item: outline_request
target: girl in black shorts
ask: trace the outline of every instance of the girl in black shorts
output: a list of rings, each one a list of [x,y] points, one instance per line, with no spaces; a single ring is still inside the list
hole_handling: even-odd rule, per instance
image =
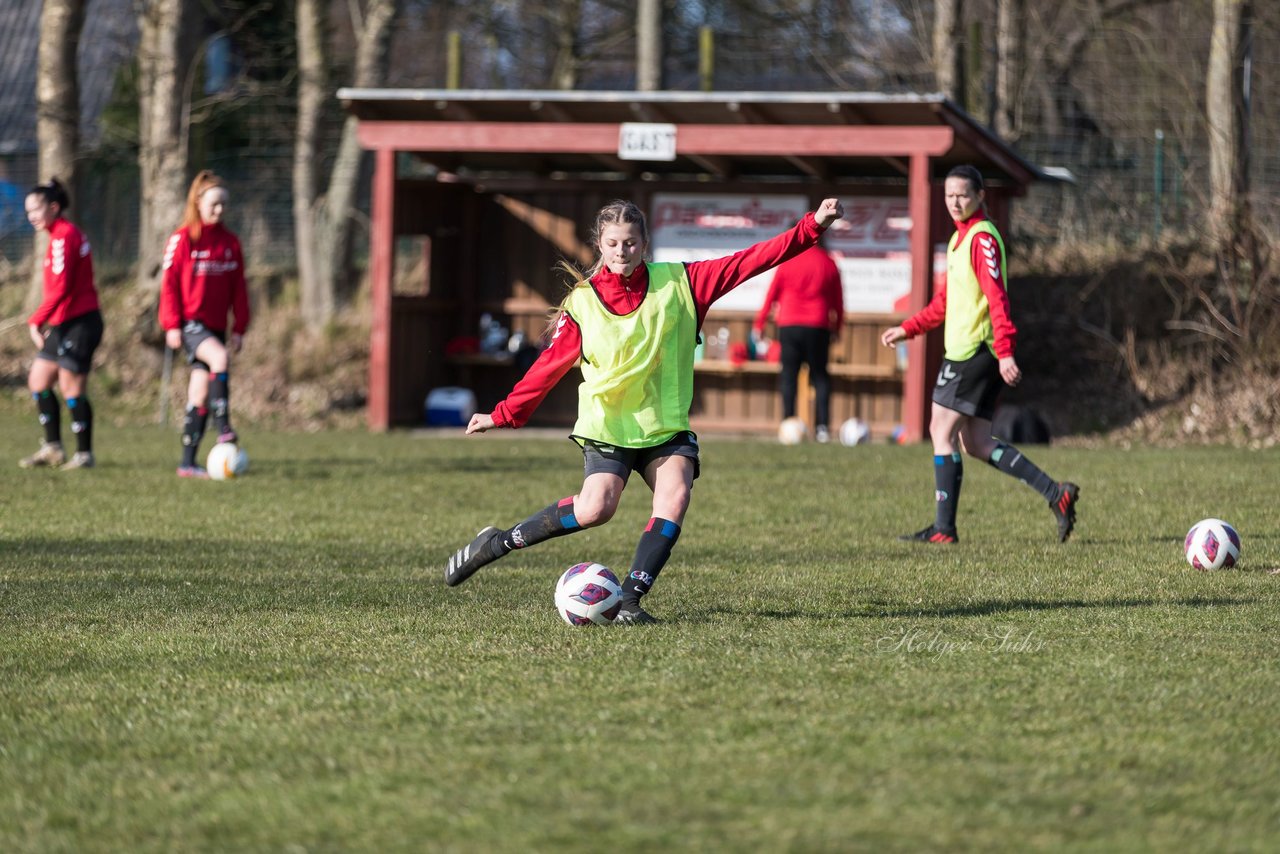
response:
[[[1058,540],[1065,541],[1073,530],[1080,487],[1070,482],[1055,482],[1015,448],[993,437],[991,421],[1002,385],[1015,386],[1023,376],[1014,358],[1016,330],[1010,318],[1003,240],[983,210],[984,188],[981,175],[973,166],[958,166],[950,171],[944,183],[945,203],[958,228],[948,245],[946,283],[923,310],[882,334],[881,341],[887,347],[945,324],[945,358],[936,383],[931,412],[930,431],[934,452],[936,514],[934,524],[900,539],[936,543],[957,543],[956,514],[963,475],[960,449],[1030,486],[1045,498],[1056,519]]]
[[[49,232],[49,245],[43,263],[43,300],[28,320],[29,334],[38,351],[29,373],[28,386],[37,407],[45,438],[37,452],[19,461],[23,468],[50,466],[70,470],[91,468],[96,464],[93,452],[93,411],[85,392],[95,350],[103,337],[103,322],[95,286],[90,244],[78,228],[63,216],[70,203],[65,187],[55,178],[30,190],[25,200],[26,215],[33,228]],[[62,447],[59,403],[53,389],[55,380],[65,399],[77,445],[76,453],[68,460]]]
[[[489,526],[447,560],[445,583],[459,585],[483,566],[515,550],[610,521],[631,473],[636,471],[653,491],[653,514],[642,533],[630,569],[623,582],[623,601],[616,622],[631,624],[657,622],[640,604],[666,563],[679,536],[698,469],[698,444],[689,424],[694,378],[693,359],[698,330],[712,302],[743,282],[816,244],[824,229],[843,214],[837,199],[827,199],[789,231],[724,258],[685,263],[646,263],[649,240],[645,215],[631,202],[616,201],[599,210],[591,237],[599,258],[587,275],[579,274],[553,326],[550,344],[512,391],[491,413],[475,413],[465,431],[469,434],[522,426],[551,389],[581,359],[578,418],[572,436],[584,449],[584,479],[580,491],[545,508],[505,531]]]

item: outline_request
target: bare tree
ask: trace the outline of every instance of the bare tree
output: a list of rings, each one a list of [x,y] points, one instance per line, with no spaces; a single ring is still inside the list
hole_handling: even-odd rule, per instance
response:
[[[140,212],[138,286],[149,294],[158,292],[160,265],[165,239],[179,221],[184,204],[187,160],[183,123],[184,83],[182,52],[185,0],[140,0],[139,89],[139,164],[141,191]]]
[[[939,92],[952,100],[961,100],[961,89],[963,84],[961,40],[960,35],[962,24],[963,0],[936,0],[933,27],[933,63],[935,83]]]
[[[1210,184],[1210,201],[1207,231],[1217,245],[1224,246],[1248,231],[1246,198],[1247,186],[1244,94],[1247,65],[1243,62],[1252,14],[1251,0],[1213,0],[1214,15],[1206,89],[1206,105],[1209,140]]]
[[[79,91],[76,62],[79,42],[84,21],[84,0],[45,0],[41,13],[36,90],[37,109],[38,171],[41,181],[56,176],[69,189],[73,202],[77,199],[76,186],[77,172],[76,161],[79,145]],[[36,231],[35,263],[28,303],[39,303],[43,285],[43,261],[48,239],[48,232]]]
[[[548,23],[553,29],[552,34],[556,47],[551,74],[551,84],[554,89],[571,90],[577,87],[581,60],[578,33],[582,4],[582,0],[562,0],[547,11]]]
[[[637,58],[636,89],[640,91],[656,91],[663,89],[663,52],[662,37],[663,5],[662,0],[638,0],[636,16],[637,38]]]
[[[1026,0],[998,0],[996,44],[997,48],[995,130],[998,135],[1009,141],[1017,140],[1020,128],[1018,119],[1020,99],[1019,89],[1024,73],[1024,47]]]
[[[353,209],[362,152],[356,137],[357,119],[347,117],[325,193],[320,188],[319,161],[322,109],[329,96],[324,72],[327,62],[325,41],[320,23],[324,4],[318,0],[297,0],[299,70],[298,116],[293,171],[295,241],[298,257],[302,308],[305,323],[316,332],[333,318],[339,282],[348,275],[351,240],[350,217]],[[363,8],[353,0],[351,7],[356,44],[354,87],[376,87],[385,79],[390,34],[397,12],[397,0],[365,0]]]

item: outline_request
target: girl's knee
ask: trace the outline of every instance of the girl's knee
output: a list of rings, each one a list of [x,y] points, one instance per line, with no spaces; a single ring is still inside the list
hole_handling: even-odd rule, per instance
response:
[[[574,515],[581,527],[590,527],[604,524],[614,516],[618,503],[616,498],[611,499],[607,496],[592,497],[580,495],[574,502]]]

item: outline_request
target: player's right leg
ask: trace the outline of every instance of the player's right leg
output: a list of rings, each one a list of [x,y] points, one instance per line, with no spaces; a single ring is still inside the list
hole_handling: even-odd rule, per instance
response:
[[[195,361],[191,372],[181,440],[182,448],[182,455],[177,471],[179,477],[204,480],[208,478],[207,470],[198,463],[198,450],[207,426],[208,416],[207,400],[209,372],[203,362]]]
[[[935,521],[919,531],[901,536],[901,540],[943,544],[953,544],[958,542],[956,519],[959,497],[963,480],[963,464],[957,441],[957,435],[968,416],[934,402],[931,411],[930,430],[934,453],[935,497]]]
[[[626,482],[625,478],[611,472],[596,472],[587,475],[578,495],[568,497],[550,505],[505,531],[491,526],[481,530],[469,544],[457,550],[448,560],[444,573],[445,583],[455,587],[465,581],[482,567],[503,557],[514,550],[526,548],[549,539],[574,533],[583,529],[603,524],[613,517]]]
[[[44,433],[43,443],[35,453],[19,461],[19,465],[24,468],[62,465],[66,461],[60,435],[60,410],[58,398],[52,388],[59,373],[55,355],[47,354],[49,348],[47,344],[34,361],[29,372],[28,387],[37,408],[38,419]]]

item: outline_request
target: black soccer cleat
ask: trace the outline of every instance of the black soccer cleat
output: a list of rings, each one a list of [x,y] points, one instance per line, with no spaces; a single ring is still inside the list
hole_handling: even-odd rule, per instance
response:
[[[956,544],[959,540],[956,530],[946,531],[942,530],[931,524],[926,528],[911,534],[899,535],[898,540],[939,544]]]
[[[1059,542],[1065,542],[1073,531],[1076,518],[1076,508],[1079,497],[1079,486],[1070,482],[1059,483],[1060,497],[1056,502],[1049,504],[1057,520],[1058,536]]]
[[[615,624],[629,625],[652,624],[656,624],[660,622],[659,620],[648,613],[637,604],[629,607],[624,604],[614,620]]]
[[[480,531],[470,544],[460,549],[450,557],[445,569],[444,578],[447,585],[452,586],[459,585],[470,577],[483,566],[497,559],[491,547],[492,541],[501,533],[496,527],[490,526]]]

